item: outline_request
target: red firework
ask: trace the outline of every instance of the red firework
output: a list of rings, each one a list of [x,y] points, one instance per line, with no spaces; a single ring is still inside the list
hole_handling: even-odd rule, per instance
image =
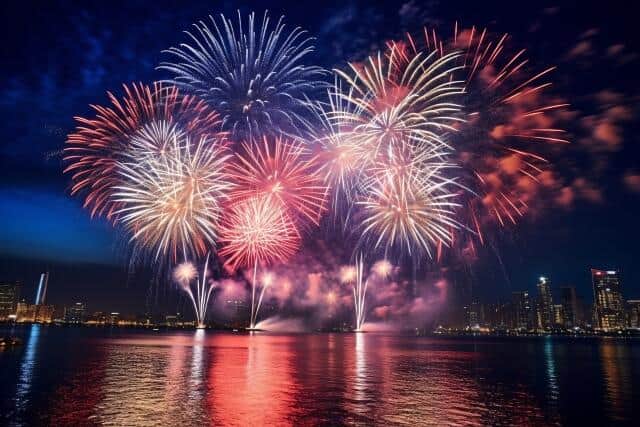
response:
[[[277,261],[284,261],[294,254],[300,244],[301,237],[295,225],[287,213],[284,205],[276,198],[265,196],[254,196],[240,201],[232,205],[223,219],[220,234],[220,241],[222,248],[219,253],[231,270],[235,270],[239,267],[248,267],[260,264],[270,264]]]
[[[125,95],[121,100],[108,91],[110,106],[90,105],[96,113],[94,118],[74,117],[79,124],[75,132],[68,136],[64,159],[67,165],[64,171],[72,176],[72,194],[86,192],[84,206],[89,208],[92,216],[99,215],[114,220],[120,205],[112,199],[114,188],[121,183],[122,178],[116,171],[116,164],[127,156],[132,142],[136,137],[145,138],[148,133],[160,127],[173,129],[180,134],[188,134],[194,141],[203,138],[211,138],[220,141],[225,135],[219,131],[221,122],[218,114],[209,109],[205,103],[193,97],[180,95],[174,86],[166,87],[159,83],[148,86],[141,83],[128,86],[123,84]],[[158,150],[162,150],[163,141],[158,141]]]
[[[236,185],[231,197],[236,200],[242,200],[254,197],[260,197],[264,196],[278,200],[291,218],[310,220],[313,224],[318,225],[322,214],[326,209],[325,205],[328,189],[320,175],[316,156],[310,156],[300,143],[280,137],[270,140],[265,137],[259,143],[242,143],[242,150],[245,154],[236,154],[236,160],[230,167],[230,174]]]

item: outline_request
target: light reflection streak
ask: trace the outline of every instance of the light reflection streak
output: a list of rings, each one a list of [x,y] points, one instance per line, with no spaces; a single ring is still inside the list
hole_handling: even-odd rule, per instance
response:
[[[30,330],[27,345],[21,365],[20,372],[15,399],[17,412],[19,413],[25,410],[28,403],[28,395],[31,390],[34,376],[34,371],[37,364],[37,356],[40,331],[41,326],[38,324],[33,324]]]

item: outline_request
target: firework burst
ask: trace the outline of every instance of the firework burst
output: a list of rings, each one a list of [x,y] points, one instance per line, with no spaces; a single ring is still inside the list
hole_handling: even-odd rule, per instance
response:
[[[210,25],[201,21],[193,25],[194,31],[186,33],[190,41],[167,51],[175,59],[171,62],[164,62],[158,67],[174,74],[173,83],[189,92],[198,95],[222,115],[224,129],[231,132],[235,140],[282,132],[297,135],[301,129],[310,126],[304,116],[309,112],[308,96],[321,86],[320,78],[325,72],[319,67],[304,65],[304,60],[313,50],[312,39],[301,28],[287,29],[281,16],[274,24],[266,11],[261,21],[256,22],[256,15],[252,12],[245,21],[238,10],[237,25],[222,15],[217,19],[210,17]]]
[[[156,260],[167,254],[174,263],[180,258],[185,259],[203,255],[216,241],[222,206],[227,199],[232,185],[226,172],[226,164],[230,156],[225,145],[219,142],[211,142],[204,138],[195,143],[185,136],[171,133],[173,140],[163,146],[158,154],[150,156],[147,142],[136,139],[126,159],[117,163],[116,169],[122,183],[114,187],[113,199],[119,207],[115,212],[118,222],[127,230],[135,244],[153,252]]]
[[[294,254],[300,243],[300,235],[294,223],[288,215],[285,208],[278,199],[270,197],[252,197],[240,201],[230,207],[228,214],[224,216],[221,227],[220,240],[222,247],[219,253],[226,260],[225,264],[235,271],[239,266],[244,267],[253,266],[259,264],[270,264],[277,261],[284,261]]]
[[[433,248],[440,244],[450,245],[452,238],[451,228],[458,228],[459,224],[455,218],[455,209],[458,205],[454,199],[456,195],[451,191],[452,181],[441,178],[435,170],[428,172],[415,169],[400,173],[389,173],[370,185],[370,193],[357,203],[360,208],[358,215],[360,219],[358,229],[362,232],[358,243],[361,248],[367,247],[374,251],[384,249],[385,258],[396,251],[412,256],[426,253],[429,257],[433,257]]]
[[[111,106],[91,105],[96,114],[94,118],[75,117],[79,124],[75,132],[68,136],[67,145],[64,150],[65,172],[71,174],[72,184],[71,194],[84,193],[84,206],[90,210],[92,216],[104,216],[115,222],[115,212],[122,207],[113,198],[113,193],[116,186],[122,184],[122,176],[116,172],[118,161],[126,160],[133,140],[137,139],[137,145],[140,150],[148,150],[148,154],[160,151],[164,145],[173,140],[177,133],[190,135],[193,140],[203,137],[219,140],[222,136],[219,132],[220,119],[218,115],[209,109],[204,102],[189,96],[181,96],[175,87],[164,87],[158,83],[150,87],[140,83],[124,87],[125,96],[120,100],[110,92],[108,95]]]
[[[264,136],[261,142],[243,144],[243,150],[245,154],[236,154],[236,160],[230,168],[230,175],[237,185],[232,194],[234,199],[241,200],[253,197],[268,197],[276,199],[286,210],[289,217],[308,221],[317,225],[322,214],[326,209],[325,203],[327,192],[327,188],[319,174],[317,164],[317,158],[309,155],[300,143],[280,137],[271,140]]]

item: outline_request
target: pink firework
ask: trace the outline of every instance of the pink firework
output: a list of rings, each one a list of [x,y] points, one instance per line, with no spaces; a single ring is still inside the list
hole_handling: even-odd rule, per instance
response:
[[[279,261],[284,261],[294,254],[300,244],[300,235],[295,225],[287,213],[283,204],[277,198],[254,196],[240,201],[231,206],[228,212],[223,218],[220,235],[220,241],[222,248],[219,253],[231,270],[235,270],[239,267],[248,267],[260,264],[269,264]]]

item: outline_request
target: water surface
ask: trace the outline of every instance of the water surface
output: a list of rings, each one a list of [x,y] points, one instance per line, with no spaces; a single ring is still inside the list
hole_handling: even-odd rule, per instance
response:
[[[12,333],[25,339],[22,347],[0,350],[0,424],[19,425],[264,425],[577,425],[634,424],[640,415],[640,408],[632,402],[640,400],[640,341],[590,338],[433,338],[377,334],[309,334],[289,335],[216,333],[208,331],[179,331],[159,332],[112,329],[34,326],[17,327]]]

